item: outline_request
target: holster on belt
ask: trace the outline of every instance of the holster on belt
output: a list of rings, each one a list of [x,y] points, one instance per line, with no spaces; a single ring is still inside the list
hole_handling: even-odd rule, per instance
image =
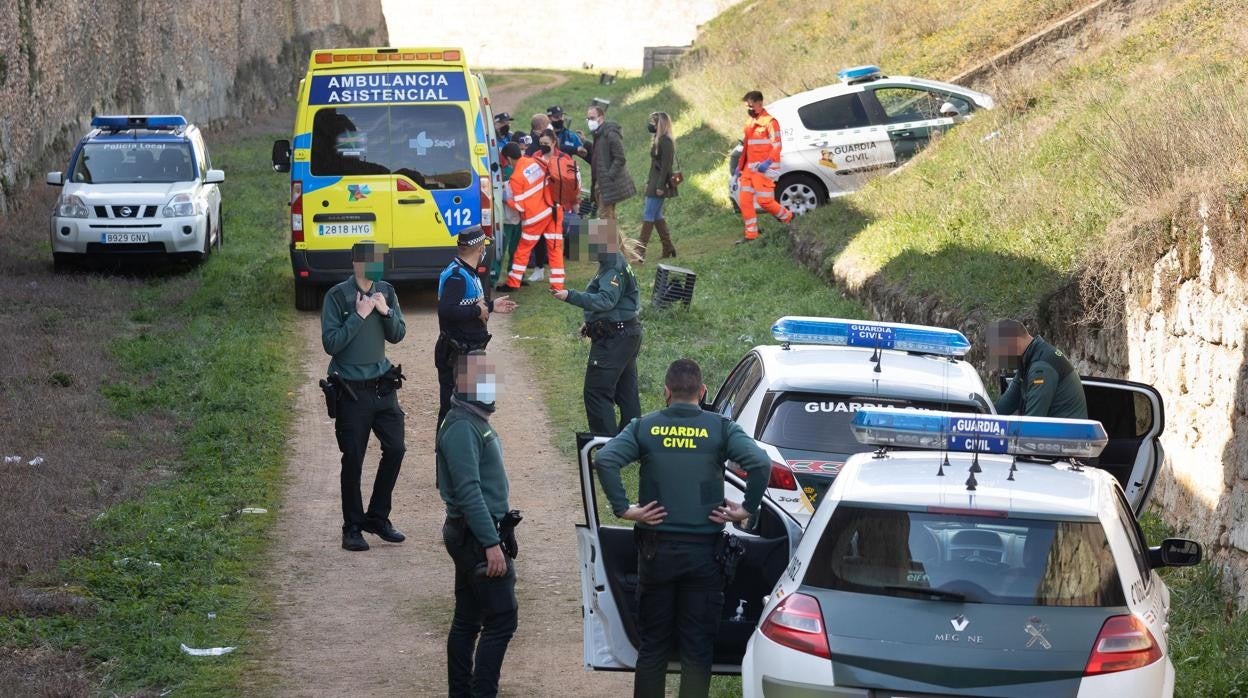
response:
[[[442,333],[440,337],[444,341],[447,363],[453,367],[458,357],[469,353],[473,351],[484,350],[493,336],[487,333],[482,341],[470,341],[456,338],[446,333]]]
[[[397,390],[402,388],[402,384],[406,377],[402,372],[402,367],[400,363],[399,365],[392,365],[390,369],[379,378],[379,387],[388,387],[392,390]]]
[[[724,532],[716,543],[715,548],[714,559],[719,564],[725,580],[725,585],[731,584],[735,576],[738,565],[745,553],[745,547],[738,537]]]
[[[497,525],[497,529],[500,537],[500,544],[504,552],[508,557],[513,559],[518,556],[518,543],[515,534],[515,527],[523,520],[523,516],[519,510],[510,510]]]
[[[347,394],[354,400],[355,396],[353,391],[350,386],[345,383],[337,371],[335,372],[326,379],[321,379],[318,384],[322,390],[326,400],[327,414],[330,419],[336,419],[338,409],[338,403],[342,394]]]
[[[598,340],[610,338],[622,331],[624,323],[611,322],[605,321],[596,321],[583,324],[582,335],[592,340]]]

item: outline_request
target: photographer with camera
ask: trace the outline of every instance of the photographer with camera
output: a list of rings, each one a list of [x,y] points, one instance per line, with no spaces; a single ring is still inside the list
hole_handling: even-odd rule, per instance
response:
[[[513,529],[520,520],[519,512],[510,510],[508,501],[509,487],[499,436],[489,421],[496,408],[497,386],[495,368],[483,351],[472,351],[458,359],[452,408],[439,428],[436,445],[437,484],[446,509],[446,519],[442,531],[444,544],[455,565],[455,608],[446,646],[449,696],[496,696],[502,663],[509,643],[517,627],[516,573],[512,561],[519,552]]]
[[[363,241],[352,246],[354,275],[327,291],[321,314],[323,349],[332,356],[328,370],[329,380],[322,384],[334,422],[338,444],[342,453],[340,483],[344,522],[341,547],[352,552],[370,549],[360,531],[370,532],[389,542],[402,542],[406,537],[391,525],[389,518],[393,491],[405,452],[404,417],[396,395],[404,380],[400,367],[392,366],[385,355],[385,343],[397,344],[404,338],[406,329],[394,287],[382,280],[386,245]],[[380,440],[382,454],[367,513],[362,509],[361,474],[370,432],[375,432]]]

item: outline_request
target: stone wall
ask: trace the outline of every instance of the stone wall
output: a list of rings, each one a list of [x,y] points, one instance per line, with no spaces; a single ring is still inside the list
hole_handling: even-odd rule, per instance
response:
[[[0,212],[6,210],[9,199],[33,180],[41,180],[45,169],[63,169],[69,151],[96,113],[181,113],[197,124],[242,116],[286,102],[305,69],[308,53],[313,48],[354,45],[387,45],[387,31],[379,0],[213,0],[209,2],[174,2],[166,0],[0,0],[0,101]]]
[[[1248,450],[1248,269],[1244,252],[1248,244],[1248,195],[1219,192],[1194,195],[1168,215],[1145,223],[1128,234],[1157,248],[1157,261],[1124,277],[1121,315],[1109,322],[1090,322],[1074,281],[1044,301],[1032,316],[1021,318],[1037,333],[1067,351],[1082,373],[1138,381],[1157,387],[1167,410],[1162,440],[1166,455],[1150,504],[1180,535],[1200,541],[1242,608],[1248,609]],[[991,318],[907,293],[903,286],[838,265],[827,265],[825,250],[798,231],[793,235],[797,259],[865,305],[871,316],[883,320],[956,327],[966,333],[976,348],[968,358],[984,373],[984,329]]]

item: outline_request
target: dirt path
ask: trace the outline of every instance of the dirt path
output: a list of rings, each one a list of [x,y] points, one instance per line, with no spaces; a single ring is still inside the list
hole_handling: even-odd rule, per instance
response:
[[[406,414],[406,456],[394,496],[393,523],[409,536],[405,544],[391,545],[367,535],[372,550],[355,554],[340,550],[339,455],[317,382],[327,361],[320,343],[319,317],[311,313],[299,318],[307,378],[299,393],[285,502],[276,526],[270,583],[275,609],[270,631],[268,661],[261,684],[278,696],[382,696],[445,695],[444,643],[453,605],[452,567],[439,537],[444,511],[435,486],[433,444],[438,391],[431,353],[437,329],[434,293],[429,290],[410,290],[400,296],[407,324],[407,339],[388,350],[391,361],[402,364],[409,379],[400,399]],[[557,454],[540,396],[541,384],[530,378],[529,361],[511,337],[510,317],[498,316],[491,321],[491,353],[506,385],[493,422],[503,441],[512,488],[511,504],[525,512],[518,563],[520,624],[503,668],[502,693],[513,696],[616,695],[629,692],[630,676],[586,673],[582,667],[581,619],[574,524],[581,517],[576,469]],[[365,466],[364,487],[366,502],[379,456],[374,438]],[[494,101],[508,109],[522,97],[503,85]],[[522,91],[539,89],[530,83],[517,85]]]

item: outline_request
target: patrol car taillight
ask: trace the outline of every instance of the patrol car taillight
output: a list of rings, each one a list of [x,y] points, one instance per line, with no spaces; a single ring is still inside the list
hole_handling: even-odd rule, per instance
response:
[[[1146,625],[1138,618],[1132,615],[1112,616],[1106,620],[1095,642],[1084,671],[1084,676],[1091,676],[1141,668],[1149,665],[1161,659],[1162,655],[1160,648]]]
[[[820,605],[816,598],[800,593],[795,593],[782,600],[763,622],[760,629],[762,635],[772,641],[785,647],[826,659],[831,659],[830,648],[823,624],[823,617]]]
[[[769,488],[789,490],[798,490],[796,479],[791,469],[785,464],[774,461],[772,461],[770,469]]]
[[[298,181],[293,181],[291,185],[291,233],[292,243],[304,242],[303,216],[302,205],[302,183]]]
[[[492,186],[490,178],[486,176],[479,177],[480,183],[480,197],[479,201],[481,210],[480,218],[482,231],[488,236],[493,236],[493,217]]]

